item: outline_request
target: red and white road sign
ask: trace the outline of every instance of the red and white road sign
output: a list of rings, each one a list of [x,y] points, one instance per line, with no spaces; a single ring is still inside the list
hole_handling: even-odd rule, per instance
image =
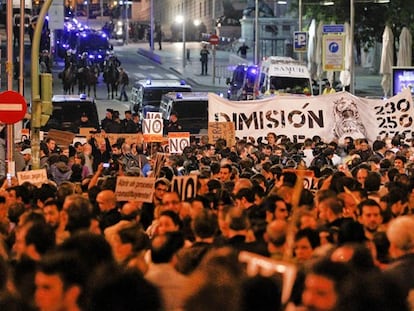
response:
[[[0,94],[0,121],[9,124],[13,124],[23,119],[27,110],[27,104],[25,99],[20,93],[13,91],[6,91],[1,93]]]
[[[218,36],[214,34],[210,35],[209,39],[209,43],[213,45],[217,45],[219,42],[219,36]]]

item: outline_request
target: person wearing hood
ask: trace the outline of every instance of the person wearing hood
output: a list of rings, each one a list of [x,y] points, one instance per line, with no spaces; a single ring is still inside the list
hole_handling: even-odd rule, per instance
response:
[[[61,155],[59,155],[54,163],[50,163],[50,171],[51,179],[59,186],[62,182],[70,180],[70,179],[72,172],[71,168],[68,165],[69,160],[67,156]]]

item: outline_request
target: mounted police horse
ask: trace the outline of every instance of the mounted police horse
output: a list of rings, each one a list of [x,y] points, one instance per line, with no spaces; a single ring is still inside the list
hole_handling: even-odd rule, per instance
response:
[[[86,85],[87,87],[87,93],[89,97],[92,88],[94,96],[96,99],[96,84],[97,86],[100,71],[99,69],[99,65],[95,63],[92,64],[92,65],[85,68],[85,71],[83,77],[85,79],[83,83],[84,83],[86,89]]]
[[[87,77],[86,79],[87,74],[88,66],[80,66],[77,71],[78,89],[78,94],[85,94],[86,92],[86,83]]]
[[[114,63],[110,61],[105,65],[103,75],[104,82],[106,83],[107,87],[107,98],[110,99],[114,99],[114,93],[117,98],[118,94],[118,87],[119,71],[115,64]]]
[[[77,77],[77,71],[76,66],[72,63],[70,63],[67,68],[65,68],[61,73],[60,72],[58,77],[62,79],[63,89],[64,94],[73,94],[74,92],[74,87],[76,83]]]

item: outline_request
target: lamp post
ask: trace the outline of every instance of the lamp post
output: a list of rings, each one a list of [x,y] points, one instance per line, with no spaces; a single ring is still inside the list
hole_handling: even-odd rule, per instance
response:
[[[40,147],[41,103],[39,83],[39,50],[40,44],[41,34],[46,16],[49,9],[51,5],[53,0],[46,0],[43,5],[40,11],[33,37],[32,45],[31,58],[31,64],[32,100],[32,108],[31,123],[32,129],[31,142],[33,169],[40,169]]]
[[[351,47],[350,52],[351,50],[350,61],[350,68],[349,66],[350,74],[350,93],[354,95],[354,83],[355,79],[354,64],[354,38],[355,18],[355,14],[354,1],[356,0],[350,0],[350,40]]]
[[[182,67],[185,68],[186,64],[186,44],[185,27],[185,19],[183,15],[178,15],[176,18],[176,22],[178,23],[182,23],[182,38],[183,42],[182,53]]]
[[[195,38],[197,38],[198,41],[200,38],[200,34],[199,27],[201,24],[201,20],[197,19],[195,19],[193,23],[195,27],[195,31],[197,32]]]
[[[298,31],[302,31],[302,0],[299,0],[298,7],[298,13],[299,17],[298,24]],[[301,63],[303,59],[303,56],[301,52],[298,53],[298,58]]]
[[[256,66],[259,62],[259,1],[257,0],[255,0],[255,25],[254,29],[255,29],[254,37],[255,41],[254,48],[254,64],[256,64]]]
[[[151,51],[154,51],[154,37],[155,31],[154,14],[154,0],[151,0],[150,9],[150,43]]]
[[[125,20],[124,24],[125,38],[125,45],[128,45],[129,36],[128,23],[129,25],[128,12],[128,1],[126,0],[124,0],[124,16]]]

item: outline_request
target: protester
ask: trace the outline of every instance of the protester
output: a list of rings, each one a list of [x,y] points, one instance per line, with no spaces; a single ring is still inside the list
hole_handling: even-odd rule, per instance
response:
[[[253,271],[237,264],[237,258],[245,256],[247,251],[262,256],[257,262],[273,268],[274,261],[266,261],[272,258],[286,269],[293,266],[299,269],[293,290],[283,302],[305,310],[346,310],[345,306],[360,306],[364,300],[400,307],[377,310],[403,310],[412,286],[410,279],[412,215],[414,209],[412,160],[414,151],[399,147],[391,160],[372,165],[371,150],[385,156],[393,146],[375,142],[375,149],[368,140],[356,139],[356,150],[350,143],[335,145],[318,137],[305,138],[306,144],[295,144],[287,138],[270,134],[261,142],[238,139],[235,144],[227,146],[220,140],[215,144],[191,142],[180,154],[166,156],[161,150],[161,145],[151,146],[140,142],[126,143],[122,133],[115,140],[104,132],[92,133],[88,143],[57,147],[52,136],[41,144],[48,155],[47,176],[59,187],[43,185],[37,189],[29,182],[18,185],[17,180],[4,178],[0,182],[0,245],[12,277],[10,281],[25,302],[43,308],[46,304],[44,283],[50,276],[66,285],[62,290],[63,295],[75,294],[67,299],[53,301],[74,308],[100,301],[105,293],[112,302],[113,286],[120,280],[131,280],[131,275],[117,270],[128,266],[142,277],[131,284],[155,293],[153,286],[159,289],[166,309],[189,309],[201,301],[208,305],[228,303],[236,310],[245,310],[255,297],[239,296],[249,288],[256,290],[269,280],[244,275]],[[107,276],[107,281],[99,284],[66,281],[73,271],[69,269],[65,275],[44,270],[46,252],[61,252],[63,248],[78,253],[76,262],[87,265],[86,277],[91,277],[104,262],[112,267],[113,274]],[[301,157],[292,157],[304,147],[309,155],[315,151],[317,160],[308,167],[305,184],[297,167]],[[151,168],[153,179],[141,176],[138,183],[129,174],[135,170],[141,172],[145,161]],[[328,161],[333,152],[341,158],[339,164]],[[86,154],[94,168],[94,176],[86,165]],[[183,295],[190,281],[195,281],[188,296]],[[217,288],[232,294],[231,298],[217,294]],[[124,200],[123,196],[129,193],[137,195],[134,199]],[[152,263],[146,253],[151,242]],[[123,189],[132,181],[140,186]],[[79,178],[73,168],[78,166],[82,168]],[[358,156],[358,162],[350,160],[350,153]],[[69,168],[72,176],[65,176],[65,167]],[[103,163],[109,163],[110,168],[104,170]],[[69,156],[54,153],[66,151]],[[126,304],[135,300],[130,295]],[[128,161],[129,155],[138,161]],[[374,291],[381,293],[381,297],[375,296]],[[150,195],[143,197],[144,190]]]
[[[333,94],[336,93],[335,89],[333,88],[332,87],[329,81],[326,81],[325,84],[324,89],[322,94],[325,95],[329,94]]]

